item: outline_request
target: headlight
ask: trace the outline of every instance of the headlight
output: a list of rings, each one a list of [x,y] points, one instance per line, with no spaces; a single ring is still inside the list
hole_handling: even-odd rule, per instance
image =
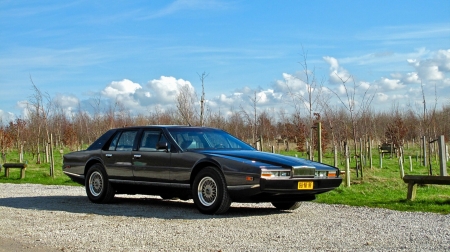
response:
[[[291,176],[291,169],[272,169],[262,168],[261,171],[261,177],[264,178],[268,179],[269,178],[290,178]]]
[[[328,176],[328,171],[315,171],[315,177],[323,177],[323,178]]]
[[[315,177],[319,177],[324,178],[328,177],[331,178],[335,178],[336,176],[336,172],[332,171],[315,171]]]

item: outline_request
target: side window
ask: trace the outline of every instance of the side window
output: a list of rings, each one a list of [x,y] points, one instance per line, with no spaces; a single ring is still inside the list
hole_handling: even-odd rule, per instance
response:
[[[160,130],[147,130],[143,132],[140,143],[139,150],[142,151],[157,151],[156,146],[158,142],[163,141],[167,142],[166,138],[165,137]]]
[[[116,151],[131,151],[133,147],[134,142],[137,132],[138,131],[124,131],[120,136],[120,137],[117,144]]]
[[[114,137],[109,146],[108,150],[113,151],[116,149],[117,143],[120,136],[121,135],[119,131],[118,133],[116,133]]]

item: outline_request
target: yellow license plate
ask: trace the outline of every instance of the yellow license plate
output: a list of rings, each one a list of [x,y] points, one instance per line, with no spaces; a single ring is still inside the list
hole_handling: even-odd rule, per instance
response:
[[[314,183],[313,181],[301,181],[303,182],[298,182],[298,190],[309,190],[313,189]]]

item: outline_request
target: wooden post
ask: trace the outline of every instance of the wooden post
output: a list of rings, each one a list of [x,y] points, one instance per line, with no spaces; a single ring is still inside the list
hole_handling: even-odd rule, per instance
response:
[[[51,133],[50,136],[50,141],[49,145],[50,155],[50,175],[53,179],[54,177],[54,163],[53,146],[53,137]]]
[[[313,161],[314,159],[313,149],[311,145],[309,145],[308,147],[309,151],[308,149],[309,155],[309,160]]]
[[[47,143],[47,145],[45,145],[45,163],[49,163],[50,159],[49,158],[49,147],[50,143]]]
[[[272,145],[271,150],[272,153],[275,153],[275,147],[276,146]]]
[[[415,200],[416,193],[416,189],[417,187],[415,183],[413,182],[409,182],[408,185],[407,199],[413,201]]]
[[[374,168],[373,167],[372,149],[372,144],[370,136],[368,139],[369,149],[368,148],[369,161],[370,169]]]
[[[264,151],[263,142],[263,137],[261,134],[260,139],[260,143],[261,149],[259,150]]]
[[[422,138],[422,147],[423,155],[422,153],[423,162],[423,166],[425,166],[426,168],[427,164],[426,157],[427,156],[426,149],[426,138],[424,135]]]
[[[317,124],[318,138],[317,142],[318,146],[318,162],[322,163],[322,135],[321,122],[318,122]]]
[[[334,144],[334,166],[337,167],[338,167],[338,157],[337,152],[337,148]]]
[[[449,157],[450,158],[448,145],[446,145],[446,160],[449,161]]]
[[[345,164],[346,170],[345,174],[346,178],[346,186],[349,187],[350,187],[350,166],[348,146],[346,144],[345,149],[345,161],[346,159]]]
[[[382,153],[380,151],[379,159],[380,169],[383,168],[383,162],[381,161],[383,161],[382,157],[383,157]]]
[[[413,170],[412,158],[413,157],[409,156],[410,170],[411,173]]]
[[[405,174],[404,174],[403,159],[401,156],[398,161],[399,162],[400,176],[401,180],[403,178]]]
[[[439,150],[439,155],[440,171],[440,175],[443,176],[447,176],[447,166],[446,162],[447,160],[445,156],[446,156],[445,144],[445,140],[444,135],[442,135],[438,138]]]
[[[22,163],[23,163],[23,145],[22,143],[20,147],[19,162]]]

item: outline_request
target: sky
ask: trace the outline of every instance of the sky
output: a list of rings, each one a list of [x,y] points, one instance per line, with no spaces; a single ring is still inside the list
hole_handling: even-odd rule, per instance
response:
[[[205,72],[204,87],[208,109],[226,114],[232,111],[252,109],[252,99],[260,111],[291,111],[295,104],[307,108],[300,97],[305,95],[309,84],[316,92],[320,89],[330,107],[339,108],[346,99],[345,88],[355,91],[355,104],[363,105],[363,95],[373,98],[371,104],[374,109],[390,111],[393,107],[408,108],[421,108],[424,94],[428,103],[442,107],[450,104],[450,1],[421,0],[413,1],[355,1],[351,0],[333,1],[193,0],[156,1],[45,1],[0,0],[0,118],[5,121],[26,117],[27,102],[34,96],[33,84],[70,115],[81,108],[92,112],[96,100],[105,105],[119,103],[132,114],[147,114],[157,109],[163,110],[173,108],[180,87],[187,85],[200,97],[202,89],[200,75]],[[316,84],[304,76],[305,62]]]

